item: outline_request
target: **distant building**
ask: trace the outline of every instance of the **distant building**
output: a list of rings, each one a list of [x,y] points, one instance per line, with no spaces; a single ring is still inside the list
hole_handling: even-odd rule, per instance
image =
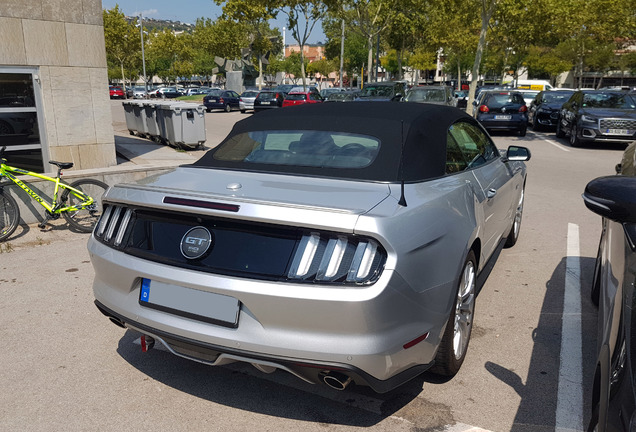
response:
[[[48,160],[74,162],[76,169],[100,168],[115,165],[116,159],[109,94],[103,23],[102,4],[100,0],[69,0],[62,2],[52,2],[48,0],[0,0],[0,106],[0,146],[7,146],[7,158],[11,164],[41,172],[51,170]]]
[[[308,44],[303,46],[303,54],[306,59],[310,62],[323,59],[325,58],[324,49],[324,45],[314,45]],[[290,53],[296,52],[300,53],[300,45],[287,45],[285,48],[285,57],[289,57]]]

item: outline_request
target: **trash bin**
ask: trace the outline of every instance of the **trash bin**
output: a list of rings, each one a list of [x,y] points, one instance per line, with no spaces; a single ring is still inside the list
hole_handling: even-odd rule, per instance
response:
[[[168,104],[161,104],[158,111],[158,121],[162,134],[161,137],[169,145],[186,149],[191,149],[199,147],[206,141],[205,120],[205,106],[188,103],[177,103]],[[161,130],[162,121],[163,123],[163,130]]]
[[[135,131],[140,135],[144,136],[145,134],[144,130],[146,129],[145,125],[143,108],[142,103],[144,102],[138,101],[131,101],[130,103],[132,107],[134,122]]]
[[[143,125],[144,129],[143,132],[146,137],[156,141],[160,141],[160,133],[159,126],[157,120],[157,107],[158,103],[153,101],[141,101],[140,103],[142,107],[143,116]]]
[[[122,104],[124,109],[126,124],[128,130],[131,135],[135,135],[135,132],[137,132],[137,123],[135,118],[135,114],[133,105],[137,103],[137,101],[123,101]]]

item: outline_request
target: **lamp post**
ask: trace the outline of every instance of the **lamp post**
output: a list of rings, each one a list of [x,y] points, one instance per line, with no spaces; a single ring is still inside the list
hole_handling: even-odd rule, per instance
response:
[[[140,22],[139,20],[140,26],[141,42],[142,62],[143,70],[144,82],[145,94],[147,98],[148,93],[147,78],[146,74],[145,59],[144,45],[143,32],[143,18],[141,12],[140,15]]]

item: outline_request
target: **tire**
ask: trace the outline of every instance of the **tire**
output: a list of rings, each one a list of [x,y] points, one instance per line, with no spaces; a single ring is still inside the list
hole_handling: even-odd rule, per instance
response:
[[[228,113],[232,111],[232,108],[230,104],[226,104],[224,108],[225,112]]]
[[[208,108],[206,108],[206,112],[211,113],[212,111],[212,109]]]
[[[508,248],[512,247],[516,244],[519,237],[520,228],[522,220],[524,202],[525,194],[525,184],[524,184],[517,207],[516,207],[512,225],[511,229],[509,233],[506,241],[504,247]]]
[[[468,254],[460,275],[457,291],[445,330],[435,358],[435,364],[430,370],[438,375],[453,376],[458,372],[465,358],[470,339],[474,314],[476,291],[476,258],[472,249]]]
[[[11,125],[4,121],[0,121],[0,135],[8,135],[13,134],[15,133],[14,129]]]
[[[571,147],[578,147],[581,145],[578,136],[578,129],[576,124],[573,124],[571,127],[569,140]]]
[[[247,111],[243,109],[239,111],[242,113],[243,114]]]
[[[535,114],[533,117],[532,125],[532,129],[535,131],[539,131],[542,129],[541,125],[537,122],[537,118],[536,113]]]
[[[63,212],[62,214],[71,227],[81,232],[91,233],[101,215],[103,210],[102,201],[102,197],[108,188],[108,185],[100,181],[93,179],[83,179],[69,184],[74,188],[78,189],[92,197],[95,201],[91,208],[84,209],[74,212]],[[62,195],[62,200],[69,205],[76,205],[82,202],[66,188]]]
[[[527,128],[528,127],[524,127],[520,129],[519,130],[518,132],[520,137],[524,137],[526,136]]]
[[[0,241],[4,241],[10,237],[16,229],[19,223],[20,217],[20,213],[18,205],[15,199],[1,188],[0,189]]]
[[[556,129],[556,137],[559,138],[563,138],[565,137],[565,133],[563,132],[560,119],[557,120]]]

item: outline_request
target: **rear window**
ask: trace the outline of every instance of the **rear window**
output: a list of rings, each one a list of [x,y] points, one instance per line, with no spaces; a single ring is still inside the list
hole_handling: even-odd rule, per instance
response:
[[[257,91],[247,91],[242,94],[241,93],[241,97],[255,97],[259,94],[258,93]]]
[[[363,168],[369,166],[377,156],[381,144],[377,138],[369,136],[339,132],[296,130],[273,130],[267,131],[250,132],[237,135],[221,145],[214,153],[214,159],[222,161],[243,162],[248,165],[253,164],[286,165],[329,168]]]
[[[272,92],[260,92],[256,98],[258,100],[265,100],[274,99],[276,95],[276,93]]]
[[[502,92],[500,93],[495,93],[488,95],[485,101],[485,105],[494,105],[492,106],[511,104],[524,104],[525,102],[522,96],[517,93]]]
[[[307,99],[307,95],[305,94],[295,94],[291,93],[287,95],[286,99],[289,100],[293,100],[297,101],[301,100],[305,100]]]

